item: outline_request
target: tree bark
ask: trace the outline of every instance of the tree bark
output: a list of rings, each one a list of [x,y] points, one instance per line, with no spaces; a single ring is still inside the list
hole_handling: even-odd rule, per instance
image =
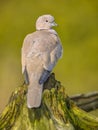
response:
[[[78,94],[70,97],[70,99],[71,99],[75,102],[78,107],[88,112],[90,112],[90,111],[98,109],[98,93],[96,90],[95,92],[91,92],[86,94]]]
[[[44,90],[42,99],[42,103],[40,107],[35,109],[28,109],[26,104],[26,100],[27,86],[23,85],[21,87],[15,88],[17,89],[13,92],[8,104],[3,111],[0,116],[0,130],[98,130],[98,118],[93,116],[77,107],[73,101],[67,96],[65,89],[66,88],[62,86],[61,83],[56,80],[54,74],[51,74],[51,75],[47,81],[44,86],[45,89]]]

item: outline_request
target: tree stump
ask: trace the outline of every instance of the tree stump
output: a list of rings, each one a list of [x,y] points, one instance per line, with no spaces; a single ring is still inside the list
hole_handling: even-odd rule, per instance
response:
[[[98,130],[98,118],[93,116],[79,108],[75,104],[67,95],[65,89],[65,87],[61,85],[61,83],[55,79],[55,75],[53,74],[51,74],[51,75],[47,81],[44,85],[44,89],[43,93],[42,102],[41,106],[38,108],[28,109],[26,103],[26,99],[27,87],[25,84],[20,87],[16,88],[16,89],[12,94],[11,96],[8,104],[3,111],[0,116],[0,130]]]

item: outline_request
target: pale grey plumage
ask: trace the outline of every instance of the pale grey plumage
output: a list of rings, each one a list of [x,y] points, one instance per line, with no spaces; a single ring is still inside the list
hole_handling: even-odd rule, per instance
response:
[[[47,79],[50,73],[56,64],[59,58],[61,57],[62,53],[62,48],[60,40],[55,30],[51,29],[53,28],[51,27],[56,25],[54,22],[54,17],[50,15],[42,15],[44,16],[40,16],[36,22],[36,30],[34,33],[28,34],[24,40],[22,50],[22,73],[26,72],[24,73],[26,74],[29,81],[25,81],[30,84],[28,85],[27,102],[27,106],[30,108],[39,107],[41,103],[42,94],[43,88],[43,84]]]

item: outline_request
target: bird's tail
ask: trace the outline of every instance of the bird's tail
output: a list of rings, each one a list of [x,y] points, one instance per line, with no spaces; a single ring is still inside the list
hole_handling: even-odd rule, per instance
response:
[[[36,108],[40,106],[41,104],[42,95],[43,85],[38,84],[37,86],[29,87],[28,86],[27,100],[27,104],[28,108]]]

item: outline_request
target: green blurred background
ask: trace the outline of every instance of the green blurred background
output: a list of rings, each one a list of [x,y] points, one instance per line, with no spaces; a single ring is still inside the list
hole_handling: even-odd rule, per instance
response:
[[[97,28],[98,30],[97,21],[98,23],[97,4],[97,0],[40,0],[0,0],[0,112],[7,103],[11,93],[14,89],[22,84],[23,78],[21,72],[21,48],[23,41],[24,37],[29,33],[35,31],[35,22],[38,16],[45,14],[52,14],[55,18],[56,22],[59,26],[54,28],[58,33],[61,39],[64,51],[63,57],[62,58],[57,65],[54,70],[57,79],[62,82],[62,83],[66,88],[67,94],[71,95],[79,93],[84,93],[98,90],[98,36]]]

